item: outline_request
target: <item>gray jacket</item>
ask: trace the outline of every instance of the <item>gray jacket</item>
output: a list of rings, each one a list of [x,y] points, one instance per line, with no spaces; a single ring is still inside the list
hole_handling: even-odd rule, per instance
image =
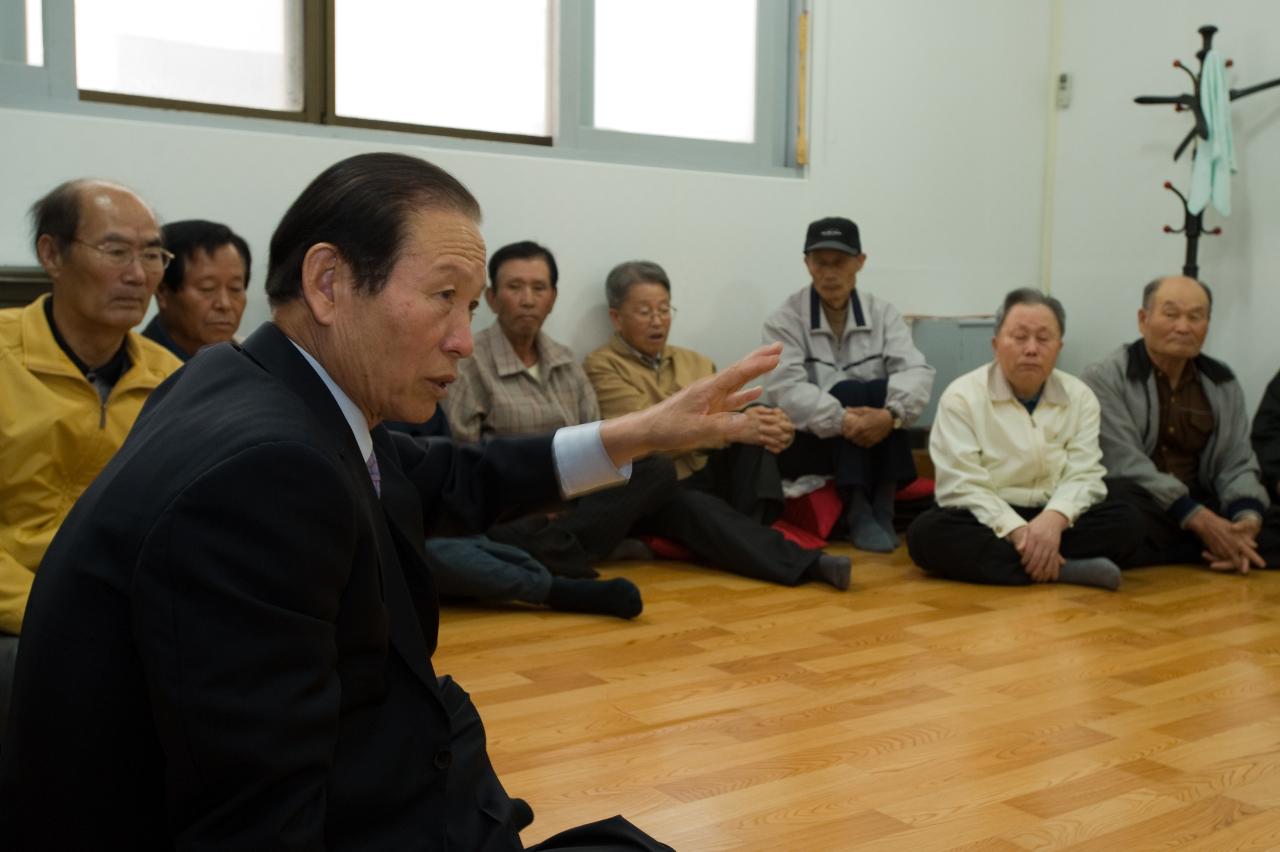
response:
[[[1176,477],[1159,471],[1150,457],[1156,447],[1159,425],[1159,406],[1153,367],[1142,339],[1119,348],[1085,370],[1083,378],[1096,394],[1101,407],[1100,441],[1109,479],[1132,483],[1150,494],[1157,504],[1181,524],[1201,506],[1190,496],[1188,487]],[[1270,502],[1260,480],[1260,469],[1249,440],[1249,422],[1240,385],[1231,370],[1223,363],[1202,354],[1194,359],[1205,393],[1214,412],[1215,425],[1199,461],[1199,483],[1216,496],[1224,516],[1234,519],[1243,512],[1263,513]]]
[[[785,410],[797,428],[823,438],[841,434],[844,407],[828,390],[845,379],[865,381],[888,378],[886,406],[902,418],[904,425],[917,418],[930,398],[935,374],[913,342],[910,330],[895,306],[868,293],[855,290],[850,296],[848,310],[850,314],[841,340],[836,341],[823,312],[817,292],[810,285],[790,296],[764,323],[763,338],[766,343],[781,341],[784,345],[779,365],[765,380],[766,401]]]

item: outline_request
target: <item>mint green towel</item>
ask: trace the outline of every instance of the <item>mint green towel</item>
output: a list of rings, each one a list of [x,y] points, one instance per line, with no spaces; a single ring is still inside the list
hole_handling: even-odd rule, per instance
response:
[[[1237,169],[1230,113],[1230,95],[1226,78],[1225,60],[1216,49],[1208,52],[1202,64],[1200,87],[1201,106],[1208,128],[1208,140],[1198,140],[1193,163],[1191,187],[1187,208],[1194,214],[1201,213],[1211,199],[1218,212],[1225,216],[1231,215],[1230,179]]]

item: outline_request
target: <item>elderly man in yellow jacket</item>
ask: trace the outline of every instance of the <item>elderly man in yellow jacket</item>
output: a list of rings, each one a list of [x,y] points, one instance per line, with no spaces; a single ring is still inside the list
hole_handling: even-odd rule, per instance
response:
[[[129,189],[100,181],[76,180],[58,186],[32,206],[36,256],[52,281],[52,293],[23,308],[0,311],[0,541],[0,726],[7,706],[7,662],[11,665],[34,575],[48,545],[77,499],[119,448],[149,394],[181,363],[158,345],[129,330],[141,321],[171,255],[161,246],[161,233],[152,210]]]

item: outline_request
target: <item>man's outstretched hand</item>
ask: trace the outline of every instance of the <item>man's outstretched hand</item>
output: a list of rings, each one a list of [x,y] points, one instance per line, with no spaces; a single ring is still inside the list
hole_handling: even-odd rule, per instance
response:
[[[776,368],[781,351],[781,343],[775,343],[758,349],[715,375],[702,379],[650,408],[607,421],[602,424],[601,435],[605,449],[614,464],[621,467],[635,458],[657,452],[670,452],[695,448],[724,446],[729,443],[761,443],[758,421],[738,410],[759,397],[762,392],[760,387],[743,388],[746,384]]]

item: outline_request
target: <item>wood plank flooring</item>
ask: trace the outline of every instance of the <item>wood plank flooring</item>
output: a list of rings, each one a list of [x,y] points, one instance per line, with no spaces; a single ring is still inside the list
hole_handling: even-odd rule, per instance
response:
[[[1280,571],[1243,577],[1175,567],[1130,571],[1116,594],[1065,585],[1001,590],[926,579],[900,551],[880,558],[833,544],[830,550],[854,555],[854,587],[846,594],[815,584],[788,590],[681,563],[618,563],[603,570],[606,576],[628,576],[642,588],[646,610],[635,622],[518,608],[445,608],[436,661],[471,693],[486,721],[492,759],[510,794],[529,800],[537,817],[522,837],[529,844],[570,826],[620,813],[678,850],[1257,850],[1280,849]]]

